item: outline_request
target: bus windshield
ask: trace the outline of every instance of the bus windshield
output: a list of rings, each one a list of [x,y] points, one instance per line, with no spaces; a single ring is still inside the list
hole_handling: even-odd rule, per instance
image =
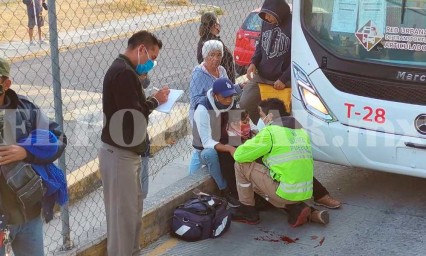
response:
[[[424,68],[426,64],[426,1],[422,0],[305,0],[302,13],[303,26],[316,41],[331,53],[340,57],[361,61],[388,63],[396,65],[405,65]]]

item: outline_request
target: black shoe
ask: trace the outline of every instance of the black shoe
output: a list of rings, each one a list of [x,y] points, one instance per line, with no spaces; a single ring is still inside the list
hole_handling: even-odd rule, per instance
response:
[[[236,208],[232,208],[231,210],[232,220],[235,221],[244,223],[252,225],[258,224],[260,221],[259,215],[255,207],[253,206],[249,206],[241,204],[241,206]]]
[[[293,227],[301,226],[302,225],[308,222],[311,214],[311,208],[307,205],[305,203],[301,202],[301,203],[294,204],[290,204],[286,205],[286,210],[288,214],[288,223]]]
[[[228,206],[232,208],[238,207],[242,205],[241,204],[238,199],[237,199],[232,195],[231,191],[227,188],[226,188],[220,191],[220,193],[221,197],[225,198],[228,203]]]
[[[230,194],[226,194],[225,197],[226,201],[227,199],[228,205],[229,207],[233,208],[240,207],[241,205],[240,201],[235,198]]]

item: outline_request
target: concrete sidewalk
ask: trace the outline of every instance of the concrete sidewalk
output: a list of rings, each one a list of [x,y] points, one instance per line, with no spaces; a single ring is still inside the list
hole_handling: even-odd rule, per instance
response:
[[[211,6],[198,4],[190,6],[180,6],[166,7],[166,10],[160,13],[155,13],[146,15],[136,16],[128,19],[114,20],[100,24],[90,24],[89,26],[72,31],[58,32],[58,46],[61,51],[63,49],[68,50],[74,48],[83,47],[95,43],[119,38],[143,29],[152,31],[166,27],[174,26],[199,19],[200,13],[204,10],[215,8]],[[12,61],[24,58],[46,55],[50,53],[50,46],[47,40],[45,44],[30,46],[29,42],[15,41],[10,42],[4,42],[0,43],[0,56],[4,57]]]
[[[168,138],[179,139],[186,131],[188,104],[178,103],[170,115],[154,112],[150,119],[149,131],[153,144],[153,151],[163,150],[152,159],[151,170],[161,170],[151,174],[152,179],[147,204],[148,227],[155,230],[160,230],[159,225],[149,216],[158,216],[158,212],[165,214],[161,207],[174,207],[175,200],[164,202],[164,196],[155,192],[163,190],[169,191],[174,183],[187,175],[187,165],[191,148],[191,144],[187,137],[178,141],[176,145],[170,146]],[[81,252],[83,248],[105,242],[106,227],[103,209],[102,188],[100,184],[97,159],[89,162],[82,162],[83,165],[67,177],[71,197],[70,212],[71,236],[75,246],[73,251],[62,252],[67,255],[74,255]],[[141,16],[127,20],[117,20],[87,28],[59,34],[59,50],[82,47],[99,42],[117,39],[142,29],[154,30],[166,27],[174,26],[199,19],[200,11],[214,7],[204,5],[194,5],[190,7],[175,7],[162,13]],[[64,121],[75,121],[97,129],[102,126],[101,103],[101,93],[62,89],[62,95],[66,95],[63,105],[70,109],[64,115]],[[0,54],[12,61],[50,54],[49,44],[29,47],[27,43],[19,42],[0,44]],[[18,92],[26,95],[48,112],[51,118],[54,114],[53,93],[51,87],[36,87],[29,85],[14,85]],[[61,221],[60,216],[56,215],[54,220],[44,228],[46,249],[47,254],[60,254],[61,234]],[[191,180],[185,181],[185,186],[177,185],[181,190],[176,196],[186,195],[191,187],[201,181]],[[152,235],[145,243],[150,243],[159,237]],[[165,161],[171,163],[162,168],[157,164]],[[85,135],[86,130],[80,128],[81,136],[77,135],[78,138]],[[86,95],[82,100],[81,95]],[[213,184],[210,178],[209,183]],[[156,149],[155,145],[159,145]]]
[[[44,227],[46,251],[46,255],[74,255],[79,252],[83,247],[89,247],[104,238],[106,234],[106,220],[103,199],[103,187],[99,188],[87,195],[79,201],[70,206],[71,232],[71,238],[75,246],[73,250],[61,252],[57,241],[61,241],[61,220],[58,213],[52,221]],[[150,172],[148,197],[144,202],[144,212],[156,207],[159,202],[162,198],[156,194],[163,189],[168,189],[177,181],[188,175],[188,164],[191,154],[191,150],[187,148],[190,143],[191,137],[187,136],[178,141],[175,145],[169,147],[163,148],[161,153],[153,156],[150,160]],[[158,163],[165,155],[173,157],[168,164],[155,173],[152,173]]]

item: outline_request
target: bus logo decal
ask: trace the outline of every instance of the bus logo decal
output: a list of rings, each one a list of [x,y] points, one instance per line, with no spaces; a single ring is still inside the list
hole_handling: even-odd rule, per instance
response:
[[[377,28],[373,21],[370,20],[362,27],[355,33],[356,37],[363,47],[368,51],[370,51],[375,46],[382,40],[384,36]]]
[[[416,117],[415,122],[415,127],[417,131],[421,134],[426,135],[426,114],[420,114],[420,115]]]
[[[412,73],[404,71],[398,71],[397,76],[396,74],[396,79],[400,80],[418,82],[426,82],[426,73]]]

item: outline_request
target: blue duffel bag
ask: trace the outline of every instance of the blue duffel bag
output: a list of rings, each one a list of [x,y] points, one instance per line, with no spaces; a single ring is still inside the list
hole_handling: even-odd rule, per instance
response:
[[[196,198],[192,198],[184,204],[180,205],[175,209],[172,221],[172,235],[173,235],[186,241],[197,241],[209,238],[215,238],[220,236],[228,230],[231,224],[231,214],[227,207],[227,201],[224,199],[219,197],[207,195],[200,195]]]

